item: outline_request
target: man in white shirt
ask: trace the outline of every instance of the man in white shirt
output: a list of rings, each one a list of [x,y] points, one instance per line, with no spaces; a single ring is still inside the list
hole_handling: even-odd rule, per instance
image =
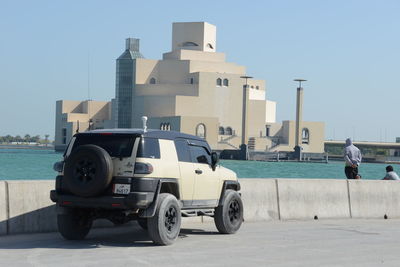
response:
[[[387,172],[385,177],[381,180],[400,180],[400,179],[396,172],[394,172],[393,167],[390,165],[386,167],[386,172]]]

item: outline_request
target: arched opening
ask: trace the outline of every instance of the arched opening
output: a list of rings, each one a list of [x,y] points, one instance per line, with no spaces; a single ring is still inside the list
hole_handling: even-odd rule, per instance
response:
[[[230,127],[226,127],[225,131],[225,135],[232,135],[232,128]]]
[[[229,82],[228,79],[224,79],[223,82],[224,87],[225,86],[229,86]]]
[[[302,133],[302,144],[309,144],[310,134],[309,135],[309,130],[307,128],[303,128]]]
[[[202,123],[201,123],[197,125],[196,128],[196,136],[200,137],[205,139],[206,137],[206,128],[204,124]]]
[[[153,76],[150,80],[150,84],[156,84],[156,80]]]
[[[270,135],[270,130],[271,126],[269,125],[264,126],[266,127],[266,137],[269,137]]]
[[[220,126],[219,129],[219,135],[224,135],[225,133],[224,127]]]
[[[216,85],[218,86],[222,86],[222,79],[220,78],[219,77],[216,81]]]

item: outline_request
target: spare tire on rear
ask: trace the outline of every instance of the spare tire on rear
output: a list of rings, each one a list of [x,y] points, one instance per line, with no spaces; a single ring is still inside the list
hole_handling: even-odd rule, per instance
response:
[[[113,168],[112,160],[107,151],[100,147],[95,145],[82,145],[72,151],[71,155],[66,160],[64,170],[64,177],[63,181],[70,192],[78,196],[87,197],[95,196],[103,192],[108,186],[112,180]]]

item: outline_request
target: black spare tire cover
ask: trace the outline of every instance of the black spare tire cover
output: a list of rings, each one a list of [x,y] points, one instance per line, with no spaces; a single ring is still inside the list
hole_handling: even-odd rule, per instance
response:
[[[66,159],[64,171],[64,181],[66,186],[70,192],[78,196],[87,197],[95,196],[103,192],[111,182],[113,171],[113,164],[110,156],[107,151],[100,147],[95,145],[82,145],[72,151],[71,155]]]

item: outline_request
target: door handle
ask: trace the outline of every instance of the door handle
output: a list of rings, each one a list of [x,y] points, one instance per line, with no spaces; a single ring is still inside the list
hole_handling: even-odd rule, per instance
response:
[[[202,170],[198,169],[196,169],[195,172],[197,174],[202,174]]]

